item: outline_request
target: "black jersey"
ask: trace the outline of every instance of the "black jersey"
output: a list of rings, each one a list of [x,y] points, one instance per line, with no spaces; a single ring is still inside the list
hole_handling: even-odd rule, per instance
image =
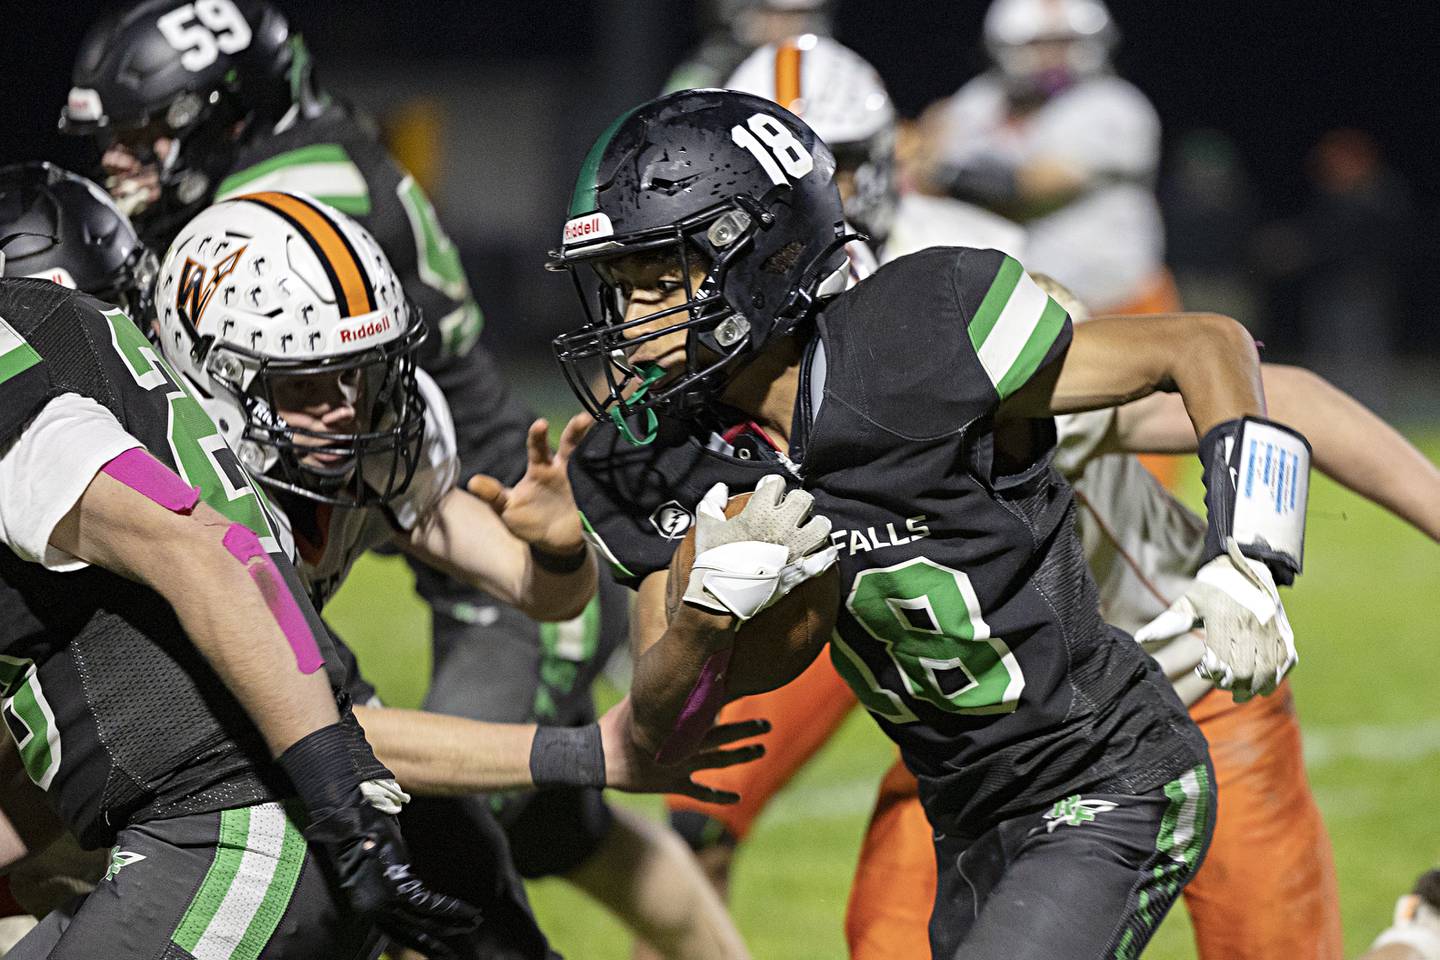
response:
[[[525,472],[525,433],[534,416],[511,392],[493,356],[476,342],[482,327],[482,312],[473,297],[456,248],[444,230],[428,197],[415,179],[399,168],[379,141],[371,123],[347,104],[332,100],[316,117],[301,117],[282,130],[253,137],[241,146],[230,173],[217,185],[216,201],[260,190],[289,190],[307,193],[354,218],[376,238],[412,302],[418,306],[430,333],[419,358],[422,367],[436,379],[452,408],[465,475],[483,471],[511,484]]]
[[[280,798],[290,791],[253,724],[185,634],[169,604],[157,592],[94,566],[63,574],[22,559],[6,547],[0,549],[0,701],[30,777],[45,788],[67,824],[85,846],[105,845],[128,822],[237,807]],[[0,360],[0,444],[11,441],[48,400],[69,393],[95,400],[153,455],[201,490],[203,499],[226,518],[252,528],[284,572],[325,653],[333,687],[342,683],[341,668],[272,532],[261,491],[254,487],[196,400],[124,312],[44,280],[0,279],[0,313],[7,336],[25,341]],[[357,747],[356,766],[366,776],[387,776],[365,749]]]
[[[572,478],[589,533],[621,579],[631,583],[667,566],[695,503],[718,480],[739,493],[785,464],[832,523],[845,597],[830,651],[836,667],[888,734],[900,745],[933,820],[959,836],[1071,793],[1102,790],[1141,791],[1160,785],[1200,762],[1204,743],[1154,665],[1128,637],[1104,624],[1076,532],[1071,488],[1052,467],[1053,421],[1032,421],[1029,454],[1012,464],[998,452],[992,420],[1001,401],[1062,355],[1070,340],[1070,319],[1008,256],[992,251],[937,247],[893,262],[830,303],[819,317],[805,363],[788,461],[741,456],[681,423],[665,420],[652,447],[628,447],[607,424],[592,431],[574,460]]]

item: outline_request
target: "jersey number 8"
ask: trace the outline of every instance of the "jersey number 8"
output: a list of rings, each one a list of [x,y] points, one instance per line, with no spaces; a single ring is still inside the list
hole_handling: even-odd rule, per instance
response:
[[[886,568],[867,570],[856,577],[845,608],[871,637],[883,644],[898,671],[908,697],[949,713],[980,716],[1014,711],[1026,682],[1017,660],[1004,641],[991,636],[971,581],[964,573],[922,557]],[[837,634],[831,651],[835,666],[868,709],[894,722],[912,722],[919,719],[896,692],[884,689],[859,657]]]

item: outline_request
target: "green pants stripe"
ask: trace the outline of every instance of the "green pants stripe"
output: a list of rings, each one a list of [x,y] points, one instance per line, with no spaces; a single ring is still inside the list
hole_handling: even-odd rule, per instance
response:
[[[1156,838],[1156,857],[1150,874],[1135,893],[1134,911],[1115,948],[1114,960],[1135,960],[1140,944],[1147,942],[1155,926],[1197,868],[1205,848],[1210,812],[1210,772],[1202,763],[1165,785],[1163,789],[1169,803]]]
[[[256,960],[272,936],[293,895],[307,850],[303,838],[280,803],[270,803],[221,812],[217,850],[209,870],[172,936],[174,942],[199,960]]]

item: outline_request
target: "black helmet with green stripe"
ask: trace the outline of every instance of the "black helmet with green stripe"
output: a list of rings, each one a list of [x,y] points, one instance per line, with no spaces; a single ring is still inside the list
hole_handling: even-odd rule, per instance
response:
[[[732,91],[688,90],[661,97],[621,115],[601,134],[584,161],[572,197],[561,248],[551,253],[549,268],[571,272],[587,312],[586,325],[553,341],[556,355],[575,393],[594,417],[611,417],[638,443],[653,437],[654,410],[691,413],[722,389],[733,375],[777,338],[789,335],[811,319],[821,298],[842,291],[847,274],[846,233],[831,152],[799,118],[767,99]],[[617,258],[644,252],[676,258],[688,293],[683,304],[626,322],[626,296],[607,268]],[[663,379],[658,368],[645,369],[629,360],[642,344],[681,330],[687,333],[686,369]],[[625,421],[638,413],[647,421],[638,437]],[[692,264],[703,266],[703,281],[692,283]]]

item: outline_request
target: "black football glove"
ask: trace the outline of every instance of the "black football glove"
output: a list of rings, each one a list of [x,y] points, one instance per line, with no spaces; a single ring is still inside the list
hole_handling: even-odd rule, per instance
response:
[[[410,859],[395,819],[365,801],[347,746],[353,734],[337,723],[312,732],[285,751],[278,761],[295,786],[310,818],[302,834],[328,867],[351,908],[395,941],[435,958],[453,957],[468,934],[475,930],[481,918],[478,910],[462,901],[431,890],[411,872]]]

